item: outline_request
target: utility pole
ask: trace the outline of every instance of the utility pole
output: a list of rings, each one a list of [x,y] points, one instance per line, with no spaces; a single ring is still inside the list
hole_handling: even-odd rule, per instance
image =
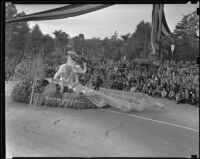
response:
[[[171,46],[171,61],[173,61],[173,55],[175,47],[174,42]]]

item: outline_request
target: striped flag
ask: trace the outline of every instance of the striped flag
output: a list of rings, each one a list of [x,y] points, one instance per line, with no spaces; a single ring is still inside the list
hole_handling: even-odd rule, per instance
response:
[[[161,40],[161,35],[166,36],[171,36],[171,33],[169,28],[167,24],[164,12],[164,4],[153,4],[152,19],[152,24],[151,39],[151,43],[153,51],[153,54],[157,54],[159,47],[159,43]]]
[[[58,8],[49,10],[36,13],[23,16],[19,17],[11,18],[13,19],[6,20],[6,24],[13,23],[13,22],[30,21],[50,20],[55,19],[59,19],[71,17],[77,16],[88,13],[104,8],[113,5],[111,4],[69,4],[63,7]]]

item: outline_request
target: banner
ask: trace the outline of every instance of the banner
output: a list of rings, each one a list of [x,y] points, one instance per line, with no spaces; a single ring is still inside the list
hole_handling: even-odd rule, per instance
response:
[[[60,19],[77,16],[88,13],[101,9],[105,8],[106,7],[111,6],[111,4],[68,4],[68,5],[54,9],[49,10],[32,14],[26,15],[20,17],[16,17],[8,20],[6,20],[6,24],[13,23],[13,22],[30,21],[36,21],[47,20]]]

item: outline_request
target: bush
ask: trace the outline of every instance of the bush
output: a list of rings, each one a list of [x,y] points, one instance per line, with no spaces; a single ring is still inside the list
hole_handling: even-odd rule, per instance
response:
[[[29,79],[26,79],[18,83],[14,88],[11,93],[11,99],[16,102],[29,103],[31,95],[33,80],[32,78],[27,78]]]

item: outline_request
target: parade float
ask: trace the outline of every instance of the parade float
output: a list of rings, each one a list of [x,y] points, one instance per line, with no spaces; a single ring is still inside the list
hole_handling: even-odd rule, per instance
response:
[[[70,108],[79,109],[84,109],[91,108],[89,109],[98,108],[104,108],[110,106],[118,109],[124,112],[127,112],[133,110],[141,111],[147,108],[152,107],[157,107],[164,108],[161,104],[154,100],[149,98],[144,97],[143,99],[139,99],[133,94],[128,94],[123,91],[121,93],[114,91],[110,91],[102,90],[98,91],[83,85],[79,83],[78,78],[78,74],[85,74],[87,70],[86,68],[86,64],[84,64],[84,70],[78,65],[76,63],[71,57],[75,53],[68,51],[68,59],[66,63],[59,66],[58,70],[52,79],[50,78],[43,79],[36,77],[32,84],[32,89],[30,97],[30,104],[38,105],[51,106]]]

